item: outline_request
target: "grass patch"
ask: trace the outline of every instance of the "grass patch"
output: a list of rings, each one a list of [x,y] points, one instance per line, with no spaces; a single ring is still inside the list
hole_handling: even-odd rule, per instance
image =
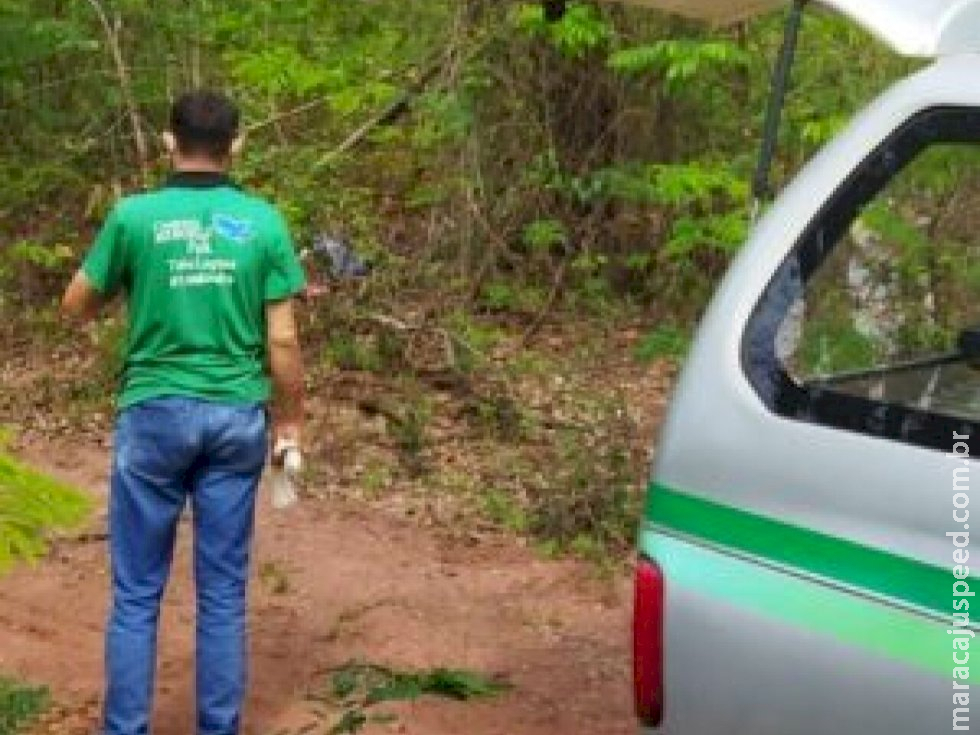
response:
[[[527,511],[518,500],[506,491],[494,488],[489,488],[482,494],[481,503],[484,514],[497,525],[501,527],[516,533],[526,533],[530,522]]]
[[[683,360],[690,347],[691,337],[689,332],[674,325],[663,325],[653,330],[639,340],[634,349],[634,356],[640,363],[650,363],[658,359]]]
[[[29,561],[42,557],[47,551],[46,533],[52,529],[68,529],[76,526],[84,520],[91,506],[90,501],[78,491],[45,475],[2,453],[2,438],[0,438],[0,573],[18,561]]]
[[[393,469],[381,460],[373,459],[366,462],[364,471],[360,478],[360,483],[368,499],[380,499],[393,483]]]
[[[569,552],[584,558],[603,563],[622,556],[631,547],[640,519],[643,495],[641,477],[637,474],[636,429],[623,402],[600,402],[591,408],[587,432],[570,428],[558,432],[553,441],[553,451],[538,464],[547,469],[539,474],[538,481],[527,484],[528,533],[539,543],[539,548],[552,550],[557,553]]]
[[[332,334],[323,349],[323,360],[328,364],[341,370],[348,371],[381,372],[383,366],[380,355],[372,342],[367,337],[361,338],[355,335],[347,333]]]
[[[0,678],[0,735],[14,735],[22,727],[33,721],[38,715],[42,713],[49,703],[49,693],[44,687],[32,687],[17,683],[8,679]]]
[[[263,587],[270,593],[276,595],[282,595],[290,592],[290,583],[288,574],[284,568],[278,563],[274,561],[268,561],[260,564],[258,575]]]
[[[378,665],[360,662],[350,662],[333,670],[326,691],[312,697],[316,699],[328,699],[342,707],[344,712],[328,732],[333,735],[358,732],[367,722],[385,722],[395,719],[391,714],[371,712],[370,708],[386,702],[412,701],[428,695],[463,701],[495,696],[509,690],[510,684],[478,672],[440,667],[421,671],[400,671]]]

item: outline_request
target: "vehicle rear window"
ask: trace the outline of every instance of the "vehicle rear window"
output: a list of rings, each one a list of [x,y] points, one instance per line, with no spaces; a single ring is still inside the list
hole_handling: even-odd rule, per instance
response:
[[[773,279],[753,315],[743,343],[743,361],[752,383],[774,411],[791,417],[942,449],[954,430],[963,432],[980,422],[980,111],[966,108],[938,108],[920,114],[896,131],[846,180],[809,226]]]

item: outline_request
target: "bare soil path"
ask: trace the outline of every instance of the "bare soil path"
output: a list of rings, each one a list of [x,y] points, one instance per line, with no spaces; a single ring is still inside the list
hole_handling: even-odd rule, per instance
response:
[[[330,670],[354,659],[398,668],[459,667],[504,677],[514,688],[500,697],[468,703],[429,698],[378,708],[398,717],[387,723],[370,723],[360,732],[426,735],[614,735],[634,732],[629,693],[629,580],[624,576],[603,580],[591,566],[574,561],[545,561],[513,539],[497,536],[467,544],[420,527],[414,521],[356,502],[311,499],[285,512],[274,512],[262,497],[257,533],[252,606],[252,683],[245,732],[254,735],[328,732],[338,713],[320,711],[307,695],[328,683]],[[48,561],[35,568],[20,568],[0,580],[0,671],[51,686],[66,711],[40,727],[39,732],[87,735],[95,725],[102,680],[102,635],[107,596],[105,542],[59,543]],[[193,594],[189,563],[190,529],[185,524],[163,616],[155,735],[192,734]],[[25,450],[27,460],[90,491],[104,504],[108,449],[93,444],[52,444]]]

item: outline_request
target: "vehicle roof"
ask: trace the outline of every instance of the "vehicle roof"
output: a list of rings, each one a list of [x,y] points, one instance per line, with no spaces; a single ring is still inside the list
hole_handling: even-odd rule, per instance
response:
[[[812,0],[817,4],[839,13],[879,38],[899,54],[916,57],[933,58],[980,51],[980,0]],[[788,4],[788,0],[615,0],[633,5],[643,6],[718,23],[725,23],[746,19]]]

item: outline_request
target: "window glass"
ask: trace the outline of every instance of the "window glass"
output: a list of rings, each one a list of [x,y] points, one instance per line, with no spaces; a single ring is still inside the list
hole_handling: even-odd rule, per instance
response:
[[[776,337],[776,352],[782,367],[795,384],[961,418],[980,421],[980,353],[973,359],[960,351],[961,337],[972,327],[980,329],[980,145],[971,142],[930,144],[890,178],[881,190],[836,228],[842,233],[803,284],[802,295],[784,315]]]

